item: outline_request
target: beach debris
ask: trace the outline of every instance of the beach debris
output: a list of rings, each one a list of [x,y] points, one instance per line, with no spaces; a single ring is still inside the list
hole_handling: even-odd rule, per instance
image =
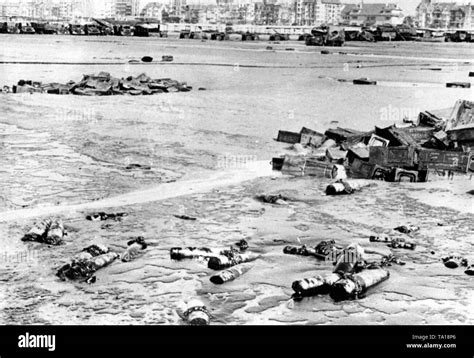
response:
[[[146,56],[142,57],[141,61],[147,63],[149,63],[153,61],[153,57],[149,56]]]
[[[333,272],[323,276],[319,275],[312,278],[307,278],[302,280],[294,281],[292,287],[295,292],[294,297],[305,297],[330,293],[331,297],[336,300],[355,298],[359,298],[368,288],[372,287],[385,280],[389,277],[389,273],[382,269],[393,264],[402,265],[407,264],[392,254],[383,256],[380,262],[367,262],[365,258],[365,251],[360,245],[353,243],[337,253],[337,260]]]
[[[52,245],[58,245],[62,244],[65,231],[64,226],[62,220],[53,220],[47,231],[46,237],[44,240],[45,243]]]
[[[377,85],[377,81],[368,79],[369,78],[360,78],[358,79],[354,79],[353,82],[354,85]]]
[[[82,250],[82,252],[74,257],[70,263],[63,266],[59,269],[56,275],[63,281],[67,279],[74,280],[82,280],[88,283],[92,283],[95,282],[94,273],[98,270],[108,265],[120,256],[118,253],[110,252],[109,249],[100,245],[92,245]]]
[[[379,146],[384,147],[388,147],[389,143],[390,145],[390,140],[383,138],[374,134],[373,133],[369,141],[368,146],[371,147]]]
[[[191,247],[185,248],[177,247],[170,250],[170,256],[172,260],[195,259],[207,259],[218,256],[225,255],[227,249],[212,249],[203,247],[201,248]]]
[[[388,246],[395,249],[404,249],[415,250],[417,244],[405,242],[396,240],[392,240],[390,244],[386,246]]]
[[[390,182],[404,182],[419,183],[435,179],[447,171],[447,179],[452,179],[455,173],[468,174],[474,172],[474,119],[474,102],[458,99],[449,118],[441,118],[427,111],[421,112],[418,117],[418,121],[404,118],[407,123],[397,124],[384,128],[375,127],[374,131],[365,132],[339,127],[327,129],[324,135],[304,127],[300,133],[280,131],[278,140],[294,144],[299,142],[297,155],[283,155],[272,160],[273,170],[281,170],[283,174],[295,176],[312,176],[331,178],[332,163],[344,166],[348,178],[379,180]]]
[[[419,114],[418,119],[419,125],[429,127],[440,129],[444,128],[446,125],[445,120],[433,114],[428,111],[424,111]]]
[[[179,219],[191,221],[196,221],[197,219],[198,218],[188,216],[186,215],[172,215],[175,217]]]
[[[329,241],[323,241],[317,244],[314,248],[308,247],[305,245],[299,247],[291,246],[287,246],[282,250],[286,254],[292,255],[307,256],[313,256],[319,259],[327,259],[331,255],[335,253],[336,254],[341,251],[341,248],[337,247],[334,239]]]
[[[390,277],[389,271],[379,268],[374,269],[368,269],[353,275],[349,275],[333,284],[330,289],[330,295],[334,300],[339,301],[350,299],[356,299],[361,297],[368,290],[386,280]]]
[[[162,58],[162,62],[172,62],[174,60],[173,56],[169,55],[163,55]]]
[[[299,176],[313,176],[332,179],[332,172],[334,164],[322,161],[316,157],[293,156],[285,155],[283,165],[281,169],[282,173],[286,175]]]
[[[315,277],[294,281],[292,284],[292,288],[294,291],[296,297],[308,297],[317,295],[321,294],[325,294],[329,293],[329,288],[343,277],[337,273],[331,273],[323,276],[319,275]]]
[[[151,170],[151,166],[147,165],[135,164],[130,164],[125,167],[126,170],[142,169],[143,170]]]
[[[86,220],[93,221],[100,221],[111,220],[120,221],[125,217],[129,215],[126,213],[113,213],[97,212],[99,213],[94,213],[86,216]]]
[[[298,156],[305,156],[309,154],[311,150],[310,148],[305,148],[302,144],[298,143],[297,143],[293,145],[293,149],[296,151]]]
[[[283,167],[284,161],[284,157],[275,157],[277,158],[272,158],[271,165],[272,163],[272,170],[277,171],[281,171]]]
[[[254,261],[261,256],[258,254],[248,252],[244,253],[240,253],[234,250],[230,250],[223,253],[222,255],[210,257],[208,263],[208,268],[215,270],[223,270],[240,264],[249,262]]]
[[[469,82],[448,82],[450,83],[446,83],[446,87],[449,88],[471,88],[471,83]]]
[[[301,135],[300,133],[285,131],[279,131],[278,136],[276,140],[279,142],[282,142],[292,144],[300,143],[301,139]]]
[[[240,250],[241,251],[246,251],[249,247],[248,243],[245,239],[241,239],[240,241],[235,244]]]
[[[345,248],[339,254],[334,268],[333,273],[337,273],[343,275],[360,271],[364,268],[366,263],[365,258],[365,251],[359,244],[354,243],[349,245]]]
[[[65,231],[64,226],[62,220],[55,220],[47,219],[35,224],[34,224],[32,228],[23,236],[22,241],[30,241],[42,243],[55,246],[63,244],[63,239],[65,235]]]
[[[109,248],[107,246],[99,244],[94,244],[90,246],[83,249],[82,252],[88,253],[89,254],[93,256],[93,257],[105,254],[109,252]]]
[[[98,96],[121,95],[127,94],[132,95],[149,95],[161,93],[176,92],[188,92],[192,90],[192,87],[188,86],[186,82],[180,82],[167,78],[157,79],[153,79],[143,73],[135,77],[131,76],[124,78],[117,78],[112,76],[106,72],[101,72],[97,74],[83,75],[83,79],[78,82],[70,81],[66,84],[52,83],[45,83],[33,82],[39,86],[31,86],[29,81],[19,81],[17,86],[13,86],[13,93],[38,93],[61,94],[71,94],[89,96]]]
[[[419,162],[419,168],[425,170],[450,170],[454,172],[468,173],[471,164],[473,159],[473,153],[467,152],[468,153],[460,152],[445,151],[437,150],[423,149],[418,152]]]
[[[469,265],[465,271],[466,274],[472,276],[474,276],[474,266],[472,263],[470,266]]]
[[[263,194],[265,195],[259,195],[255,197],[255,199],[261,202],[279,205],[285,205],[288,198],[280,194],[273,194],[267,195]]]
[[[139,256],[142,251],[146,249],[148,245],[147,244],[144,238],[140,236],[131,240],[127,243],[128,247],[126,251],[122,253],[120,258],[122,262],[129,262],[133,260]]]
[[[52,222],[49,218],[33,225],[33,227],[26,233],[22,239],[22,241],[36,241],[41,242],[46,235],[47,231],[50,226]]]
[[[356,183],[341,179],[327,186],[326,191],[326,195],[334,196],[335,195],[347,195],[352,194],[357,191],[361,189],[361,187]]]
[[[187,324],[195,326],[205,326],[210,324],[210,320],[211,316],[206,307],[201,301],[197,300],[192,300],[187,304],[187,308],[181,315],[183,319]]]
[[[404,238],[392,238],[384,236],[380,237],[374,236],[370,236],[369,240],[371,241],[369,242],[377,242],[388,243],[387,247],[396,248],[401,248],[406,249],[415,250],[416,246],[416,244],[412,243],[407,243]]]
[[[366,266],[367,269],[369,266],[376,267],[381,267],[392,266],[392,264],[394,264],[402,266],[406,265],[406,262],[397,257],[393,254],[390,254],[386,256],[383,256],[381,262],[379,263],[371,263]]]
[[[317,147],[321,146],[325,138],[323,134],[311,129],[305,127],[304,126],[300,132],[300,144],[304,145],[305,146]]]
[[[394,230],[400,232],[404,234],[409,234],[420,230],[420,227],[413,225],[404,225],[394,228]]]
[[[457,254],[452,254],[452,255],[442,258],[442,260],[444,264],[447,268],[453,268],[451,269],[457,268],[463,266],[468,266],[468,260],[465,258]]]
[[[252,267],[253,266],[245,265],[238,265],[231,268],[230,268],[210,277],[210,281],[215,284],[219,285],[236,279],[244,274],[249,271]]]

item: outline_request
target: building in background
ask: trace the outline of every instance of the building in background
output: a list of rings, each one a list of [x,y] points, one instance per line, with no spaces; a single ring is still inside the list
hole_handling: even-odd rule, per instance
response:
[[[315,25],[330,24],[335,25],[339,23],[341,19],[341,11],[344,6],[339,0],[295,0],[293,8],[295,21],[293,22],[297,25]]]
[[[417,5],[415,22],[417,26],[424,28],[456,29],[474,30],[474,5],[442,2],[436,2],[429,0],[422,0],[418,7]]]
[[[343,24],[354,26],[369,26],[389,24],[392,25],[398,25],[403,23],[404,17],[402,9],[400,9],[396,3],[376,3],[368,4],[362,3],[357,5],[347,5],[342,9],[341,16]]]

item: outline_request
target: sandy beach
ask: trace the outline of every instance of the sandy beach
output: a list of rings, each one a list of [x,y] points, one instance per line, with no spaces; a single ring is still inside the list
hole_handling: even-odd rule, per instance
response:
[[[0,94],[0,320],[0,324],[183,324],[177,312],[189,298],[200,298],[212,314],[212,324],[311,324],[331,325],[406,324],[467,325],[474,324],[472,278],[461,269],[446,269],[440,258],[455,252],[474,262],[473,247],[473,177],[458,175],[452,180],[415,183],[361,182],[368,185],[352,196],[330,197],[323,193],[330,179],[287,177],[271,170],[271,158],[291,151],[289,145],[274,141],[279,129],[299,131],[303,125],[320,131],[337,126],[368,130],[401,122],[404,118],[380,115],[389,108],[416,115],[424,109],[446,114],[458,99],[473,99],[473,89],[445,88],[446,81],[468,81],[467,74],[474,69],[474,48],[469,44],[440,44],[386,43],[349,45],[321,55],[321,49],[294,42],[267,43],[205,42],[191,40],[116,38],[33,37],[4,35],[0,39],[0,85],[11,85],[22,79],[65,82],[80,79],[83,74],[107,71],[118,77],[146,73],[154,78],[169,77],[193,85],[192,92],[135,97],[96,97]],[[332,266],[315,258],[284,255],[285,245],[312,245],[332,239],[342,246],[354,243],[384,255],[392,251],[407,263],[403,266],[390,266],[390,278],[359,300],[336,302],[324,295],[293,301],[292,281],[332,271]],[[245,238],[251,251],[262,255],[245,275],[221,286],[212,284],[206,262],[197,260],[171,261],[169,251],[173,247],[228,247]],[[129,263],[118,262],[98,271],[95,284],[61,282],[54,273],[84,247],[96,243],[123,252],[130,237],[144,236],[149,244],[143,255]],[[65,245],[54,247],[20,240],[33,223],[47,217],[62,218],[66,227]],[[417,244],[416,250],[390,249],[384,244],[368,242],[371,235],[392,234],[395,227],[410,224],[421,228],[408,239]],[[128,213],[122,221],[90,222],[85,216],[96,211]],[[163,65],[127,63],[145,56],[173,55],[175,62]],[[281,194],[289,198],[286,205],[264,204],[254,199],[256,194]],[[378,86],[355,86],[345,81],[365,77],[380,81]],[[151,166],[151,170],[125,169],[131,162]],[[196,221],[181,220],[173,215],[191,215]]]

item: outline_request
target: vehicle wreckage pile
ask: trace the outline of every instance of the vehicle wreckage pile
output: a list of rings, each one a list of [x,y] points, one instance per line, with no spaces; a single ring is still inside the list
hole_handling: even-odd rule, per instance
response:
[[[273,159],[273,170],[280,170],[285,174],[296,176],[313,176],[334,179],[340,179],[335,171],[345,171],[350,178],[381,180],[392,182],[425,182],[437,176],[453,177],[455,173],[468,174],[474,172],[473,152],[474,144],[474,102],[458,100],[449,118],[440,118],[429,112],[420,112],[417,123],[410,122],[385,128],[375,127],[375,131],[365,132],[343,128],[328,129],[324,134],[304,127],[299,133],[280,131],[276,141],[294,144],[293,149],[297,151],[296,155],[286,155]]]
[[[134,95],[150,95],[162,93],[179,92],[188,92],[193,89],[184,82],[180,82],[167,78],[157,79],[153,79],[144,73],[137,76],[130,76],[126,78],[115,78],[105,71],[98,74],[86,75],[78,82],[70,81],[65,84],[55,83],[44,83],[28,80],[21,80],[11,88],[7,86],[3,87],[3,93],[43,93],[61,95],[66,95],[70,94],[88,96]]]

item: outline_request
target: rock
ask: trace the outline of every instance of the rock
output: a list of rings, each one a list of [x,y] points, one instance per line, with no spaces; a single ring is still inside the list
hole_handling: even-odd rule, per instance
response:
[[[153,57],[147,56],[143,56],[145,57],[142,57],[141,61],[147,63],[149,63],[153,61]]]

